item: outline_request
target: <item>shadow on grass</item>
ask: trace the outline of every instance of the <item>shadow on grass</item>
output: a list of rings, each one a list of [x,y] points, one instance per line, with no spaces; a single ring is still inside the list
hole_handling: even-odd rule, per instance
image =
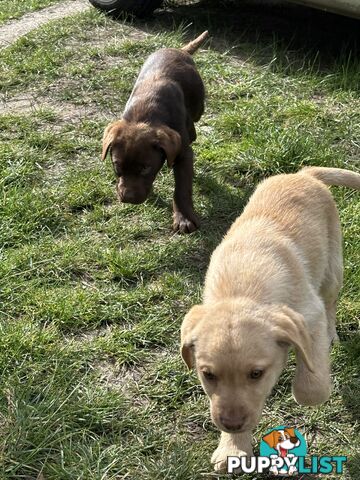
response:
[[[347,469],[351,478],[354,480],[358,480],[360,477],[360,454],[358,454],[348,459],[347,464]]]
[[[200,193],[199,197],[199,201],[206,200],[210,204],[207,210],[206,217],[201,217],[201,222],[200,231],[209,232],[215,236],[218,243],[235,219],[241,214],[250,196],[254,189],[254,179],[249,177],[248,182],[244,182],[238,186],[238,192],[234,193],[228,188],[217,181],[214,176],[197,173],[194,178],[194,183],[198,188]],[[156,208],[167,212],[170,217],[172,214],[172,198],[166,198],[157,193],[154,189],[150,194],[147,201]]]
[[[343,401],[347,409],[352,415],[354,422],[360,422],[360,360],[359,362],[360,354],[360,333],[354,333],[351,337],[342,342],[342,345],[345,350],[348,366],[351,367],[352,375],[347,378],[347,381],[343,388],[342,393]],[[359,466],[359,473],[360,471],[360,464]]]
[[[238,191],[235,193],[228,188],[221,184],[212,176],[203,174],[195,177],[195,183],[198,187],[201,195],[207,197],[210,204],[207,210],[207,215],[202,224],[204,231],[209,230],[214,233],[217,232],[218,240],[224,235],[233,222],[242,212],[250,196],[254,189],[253,183],[248,184],[246,183],[238,187]]]
[[[205,0],[195,5],[180,6],[157,11],[152,18],[144,20],[134,19],[135,25],[154,34],[193,24],[197,34],[206,29],[210,31],[212,48],[223,52],[231,49],[233,56],[248,60],[257,65],[270,65],[273,71],[280,71],[284,74],[309,73],[325,76],[329,88],[338,88],[359,91],[360,79],[360,29],[358,20],[296,5],[254,5],[229,2],[216,2],[212,0]],[[195,33],[191,31],[189,38],[193,37]]]
[[[360,364],[359,360],[360,356],[360,334],[355,332],[347,335],[347,337],[341,343],[345,351],[347,362],[347,366],[351,373],[347,377],[346,385],[344,383],[341,394],[343,402],[351,416],[354,424],[359,423],[360,419]],[[348,458],[346,466],[351,479],[358,480],[360,477],[360,455],[358,454]]]
[[[112,281],[123,283],[124,281],[128,289],[135,290],[145,282],[153,281],[155,277],[164,273],[185,273],[199,282],[203,282],[203,278],[208,266],[210,256],[234,220],[240,215],[249,196],[254,188],[246,184],[239,188],[239,192],[223,185],[210,175],[197,175],[194,182],[200,193],[197,200],[206,204],[206,216],[201,217],[201,225],[199,230],[190,235],[195,239],[196,249],[193,242],[185,242],[175,247],[173,241],[168,241],[157,253],[157,265],[148,264],[136,260],[133,265],[126,264],[126,274],[122,266],[122,260],[120,260],[120,266],[116,268],[118,274],[113,274]],[[157,208],[166,212],[170,222],[172,211],[171,201],[164,198],[152,192],[147,201]]]

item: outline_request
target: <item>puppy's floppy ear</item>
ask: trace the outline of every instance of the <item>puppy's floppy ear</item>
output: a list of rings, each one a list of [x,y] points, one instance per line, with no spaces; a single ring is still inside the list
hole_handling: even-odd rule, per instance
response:
[[[156,130],[157,145],[164,150],[167,159],[167,163],[170,168],[174,165],[175,157],[180,153],[181,147],[182,142],[180,134],[174,130],[166,126],[162,126]]]
[[[312,348],[311,339],[305,323],[304,317],[287,306],[284,306],[279,308],[274,312],[273,321],[274,322],[273,331],[278,342],[294,345],[296,356],[303,361],[310,372],[314,373],[314,367],[312,359],[313,355]]]
[[[204,315],[205,307],[201,305],[193,306],[184,319],[181,328],[181,355],[184,361],[190,370],[194,365],[194,354],[193,350],[196,337],[195,330]]]
[[[281,438],[281,434],[278,431],[274,430],[262,437],[262,440],[266,443],[272,448],[275,448],[276,446],[279,442]]]
[[[102,154],[100,159],[104,161],[111,146],[116,137],[120,135],[122,130],[125,128],[125,121],[123,120],[119,120],[109,124],[104,130],[103,139]]]

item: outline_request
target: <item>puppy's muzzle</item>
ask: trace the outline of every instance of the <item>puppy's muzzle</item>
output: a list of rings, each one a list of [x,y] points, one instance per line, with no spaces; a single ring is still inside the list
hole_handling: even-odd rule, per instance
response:
[[[245,415],[241,415],[243,416],[234,417],[220,416],[220,421],[224,428],[228,431],[233,432],[237,432],[241,431],[244,425],[245,421]]]
[[[121,202],[126,203],[136,204],[140,204],[144,202],[146,198],[142,198],[135,196],[137,195],[130,194],[126,194],[124,195],[119,195],[119,198]]]
[[[122,187],[123,188],[117,188],[117,192],[119,200],[124,203],[139,204],[143,203],[146,199],[148,194],[144,193],[140,193],[135,191],[131,189]]]

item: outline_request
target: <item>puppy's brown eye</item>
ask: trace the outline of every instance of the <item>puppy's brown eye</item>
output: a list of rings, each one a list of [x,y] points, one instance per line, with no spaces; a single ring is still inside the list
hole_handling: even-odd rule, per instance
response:
[[[206,380],[210,381],[214,381],[216,380],[216,376],[212,373],[208,371],[203,371],[202,373]]]
[[[148,175],[151,171],[151,166],[143,166],[140,171],[140,175],[144,176]]]
[[[165,150],[156,143],[153,146],[154,149],[159,152],[161,156],[161,160],[165,162],[165,161],[167,157]]]
[[[262,376],[263,372],[263,370],[257,369],[256,369],[250,372],[250,378],[255,380],[260,378]]]
[[[121,177],[122,175],[122,171],[119,165],[117,164],[119,163],[113,162],[113,167],[115,174],[117,177]]]
[[[161,149],[161,160],[165,162],[167,158],[167,157],[166,153],[164,149]]]

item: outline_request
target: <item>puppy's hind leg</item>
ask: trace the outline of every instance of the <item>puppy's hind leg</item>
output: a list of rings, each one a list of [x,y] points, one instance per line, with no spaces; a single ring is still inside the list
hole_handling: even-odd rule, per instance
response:
[[[335,300],[329,301],[325,303],[326,313],[328,321],[328,337],[329,347],[333,344],[339,342],[339,338],[336,329],[336,309],[337,301]]]
[[[211,459],[211,463],[214,464],[214,469],[219,472],[226,470],[227,464],[227,456],[235,456],[239,457],[244,456],[252,456],[253,454],[251,442],[252,438],[252,431],[247,431],[242,433],[232,434],[222,432],[219,444],[217,448],[214,452]]]
[[[334,220],[329,227],[329,262],[325,277],[322,283],[320,291],[325,307],[328,324],[328,336],[329,346],[339,340],[336,330],[336,307],[337,301],[343,282],[343,270],[342,247],[342,239],[339,221],[337,219],[337,213],[336,210],[333,216]]]

